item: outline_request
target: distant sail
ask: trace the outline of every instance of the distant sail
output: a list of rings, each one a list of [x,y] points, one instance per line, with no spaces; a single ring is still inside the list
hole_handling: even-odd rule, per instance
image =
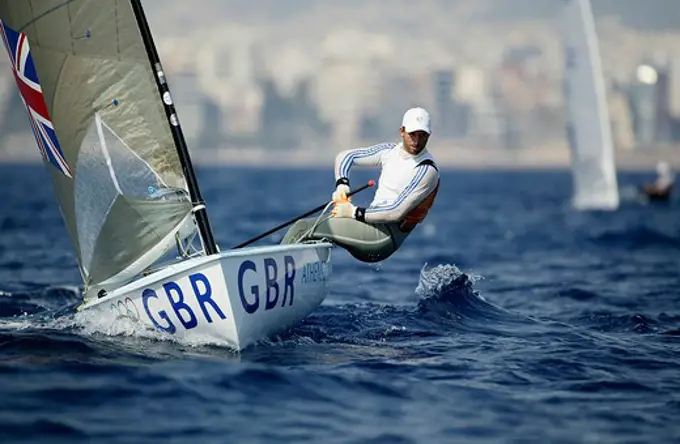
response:
[[[567,136],[571,151],[572,165],[572,174],[574,186],[573,205],[580,209],[616,209],[619,204],[619,197],[609,116],[605,93],[598,43],[593,16],[589,0],[563,0],[565,4],[564,15],[564,47],[565,67],[564,92],[567,109]]]
[[[173,234],[190,222],[193,231],[192,206],[182,168],[131,4],[126,0],[0,0],[0,18],[4,30],[5,46],[13,60],[20,92],[27,106],[36,141],[51,175],[62,214],[74,245],[86,289],[106,281],[122,280],[143,269],[174,245]]]

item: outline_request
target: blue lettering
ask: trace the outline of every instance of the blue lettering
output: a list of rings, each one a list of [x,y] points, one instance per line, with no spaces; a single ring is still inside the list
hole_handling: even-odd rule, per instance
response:
[[[168,324],[164,326],[159,324],[156,320],[152,315],[150,311],[148,302],[150,298],[159,299],[155,291],[151,289],[145,289],[142,294],[143,305],[145,309],[146,313],[148,317],[156,328],[163,331],[173,334],[176,332],[176,328],[169,318],[167,314],[164,310],[160,310],[158,313],[161,319]]]
[[[195,315],[189,306],[184,301],[184,297],[181,289],[178,284],[172,281],[162,284],[167,297],[176,315],[179,320],[187,330],[195,328],[198,323]],[[188,315],[189,319],[185,320],[182,315],[182,311]],[[177,300],[175,301],[172,296],[173,291],[177,296]]]
[[[251,305],[246,299],[243,289],[243,281],[244,275],[247,270],[250,270],[254,272],[258,272],[255,265],[251,260],[247,260],[242,262],[239,268],[238,275],[238,289],[240,298],[244,309],[247,313],[251,314],[255,312],[259,307],[259,287],[256,285],[251,286],[251,293],[254,297],[254,301]]]
[[[307,283],[324,282],[328,280],[330,276],[330,264],[323,262],[316,262],[305,264],[302,268],[301,283],[305,284]]]
[[[278,300],[279,294],[279,287],[277,281],[277,276],[278,272],[276,263],[274,259],[270,258],[265,258],[264,261],[266,285],[266,297],[265,310],[269,310],[275,307]],[[272,291],[273,288],[274,297],[270,298]]]
[[[284,292],[281,306],[283,307],[285,305],[289,291],[290,289],[290,300],[289,305],[293,305],[294,289],[294,280],[296,272],[295,262],[293,256],[286,255],[284,258],[284,267],[285,271],[284,280]]]
[[[208,279],[203,273],[196,273],[189,276],[189,279],[194,293],[201,308],[205,318],[209,323],[213,323],[210,314],[207,309],[206,304],[209,304],[221,319],[225,319],[226,317],[218,305],[212,298],[212,290]],[[200,291],[198,284],[199,282],[203,284],[204,291]]]
[[[283,292],[279,280],[279,276],[278,269],[279,265],[275,259],[270,257],[263,258],[264,276],[258,276],[258,271],[254,262],[250,260],[243,261],[240,266],[237,276],[237,283],[239,295],[244,309],[249,314],[255,313],[260,307],[260,285],[264,284],[265,288],[264,301],[264,310],[270,310],[275,308],[281,299],[280,307],[293,305],[294,301],[294,291],[296,272],[296,265],[293,256],[284,256],[283,260],[284,264],[283,279]],[[244,281],[246,273],[249,269],[256,282],[261,282],[262,284],[251,285],[249,295],[244,290]]]

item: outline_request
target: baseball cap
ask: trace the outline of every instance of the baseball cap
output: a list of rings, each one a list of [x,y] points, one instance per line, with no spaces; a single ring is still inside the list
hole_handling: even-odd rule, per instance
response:
[[[407,133],[411,133],[412,132],[421,130],[431,134],[430,114],[425,109],[418,107],[407,110],[403,116],[402,125]]]

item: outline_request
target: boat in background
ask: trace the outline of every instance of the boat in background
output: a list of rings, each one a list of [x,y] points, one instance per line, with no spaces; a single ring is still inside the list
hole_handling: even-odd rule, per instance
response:
[[[563,0],[563,37],[565,62],[564,73],[564,94],[567,112],[566,132],[571,154],[571,167],[573,183],[572,205],[579,210],[614,210],[618,208],[620,199],[618,188],[610,122],[597,37],[590,0]]]
[[[675,180],[675,176],[668,162],[662,161],[658,162],[656,167],[657,177],[654,182],[645,184],[641,186],[639,191],[642,197],[652,202],[669,202],[673,191]]]

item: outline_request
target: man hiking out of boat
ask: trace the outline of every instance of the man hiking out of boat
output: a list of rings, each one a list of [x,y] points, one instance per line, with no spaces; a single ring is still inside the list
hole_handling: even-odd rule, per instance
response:
[[[674,175],[668,163],[664,161],[660,161],[656,166],[657,178],[653,183],[643,185],[640,191],[650,199],[655,200],[667,200],[670,196],[674,183]]]
[[[286,234],[281,243],[296,243],[321,240],[329,241],[345,249],[357,259],[366,262],[377,262],[386,259],[396,251],[416,226],[424,220],[435,199],[439,185],[439,172],[432,156],[426,148],[431,132],[431,121],[429,113],[424,108],[411,108],[404,114],[399,131],[402,141],[398,143],[383,143],[369,147],[343,151],[335,158],[335,170],[336,188],[332,195],[334,206],[330,216],[320,220],[316,218],[303,219],[295,223]],[[381,166],[381,172],[374,198],[371,204],[366,208],[353,205],[348,195],[350,191],[350,171],[353,166]]]

